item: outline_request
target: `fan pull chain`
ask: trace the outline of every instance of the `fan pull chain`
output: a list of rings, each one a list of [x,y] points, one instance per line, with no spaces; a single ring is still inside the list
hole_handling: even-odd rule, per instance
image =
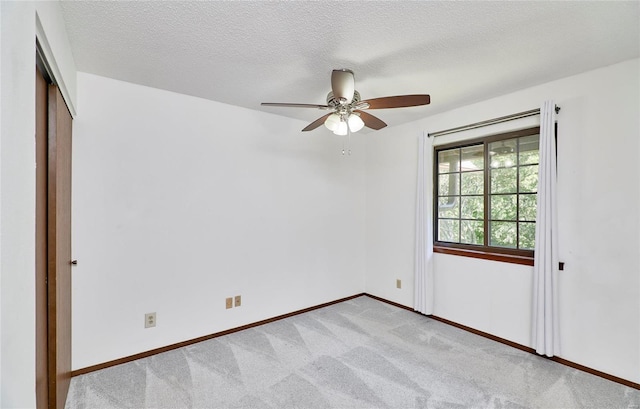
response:
[[[347,134],[346,134],[341,138],[342,140],[342,154],[344,157],[345,153],[349,156],[351,156],[351,130],[347,122]],[[346,123],[347,121],[343,118],[342,120]],[[346,141],[347,146],[345,150],[345,143]]]

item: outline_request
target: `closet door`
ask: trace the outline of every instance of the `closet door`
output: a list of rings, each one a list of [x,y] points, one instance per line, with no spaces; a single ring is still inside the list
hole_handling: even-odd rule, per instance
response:
[[[72,263],[71,244],[71,149],[72,117],[57,86],[49,84],[48,152],[48,203],[48,301],[49,317],[48,321],[49,343],[49,405],[60,409],[64,409],[71,376],[71,269]]]
[[[57,86],[48,84],[40,71],[36,69],[36,399],[38,408],[64,408],[71,377],[71,171],[71,136],[72,118]]]

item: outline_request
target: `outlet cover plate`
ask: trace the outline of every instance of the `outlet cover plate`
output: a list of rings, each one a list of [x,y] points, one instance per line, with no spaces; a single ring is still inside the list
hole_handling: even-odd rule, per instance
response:
[[[145,328],[151,328],[156,326],[156,314],[154,311],[153,313],[149,313],[145,314]]]
[[[226,299],[226,309],[229,309],[233,307],[233,298],[229,297],[227,298]]]
[[[242,296],[238,295],[236,296],[235,297],[235,307],[240,307],[241,305],[241,297]]]

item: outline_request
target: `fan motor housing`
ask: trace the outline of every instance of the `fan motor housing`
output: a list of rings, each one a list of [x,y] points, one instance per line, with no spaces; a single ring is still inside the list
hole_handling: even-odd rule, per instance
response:
[[[336,99],[335,99],[332,91],[330,91],[327,96],[327,105],[328,105],[332,107],[337,107],[341,105],[341,103]],[[353,104],[360,101],[361,97],[358,91],[354,91],[353,99],[352,100],[351,104]]]

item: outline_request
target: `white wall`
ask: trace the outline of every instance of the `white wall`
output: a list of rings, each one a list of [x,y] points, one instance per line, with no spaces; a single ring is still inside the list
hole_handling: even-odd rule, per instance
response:
[[[0,405],[2,402],[2,367],[2,325],[1,321],[2,315],[2,273],[1,275],[2,269],[2,238],[3,234],[2,227],[3,225],[1,216],[2,214],[2,192],[0,189]],[[2,103],[1,97],[2,93],[2,82],[3,63],[2,40],[3,34],[0,28],[0,187],[2,186],[1,182],[2,170],[1,162],[2,150],[2,109],[1,111]],[[3,8],[0,3],[0,27],[2,27],[2,22]]]
[[[640,240],[638,211],[640,207],[639,124],[640,100],[639,59],[626,62],[545,84],[378,132],[367,140],[367,262],[366,291],[408,306],[413,306],[413,295],[415,184],[417,172],[417,135],[535,108],[545,99],[554,99],[562,109],[558,117],[558,173],[561,259],[567,264],[560,274],[561,357],[636,382],[640,382]],[[532,267],[439,254],[434,257],[435,315],[526,345],[530,345]],[[436,144],[532,125],[539,119],[530,119],[438,138]],[[403,279],[403,290],[395,289],[395,278]],[[437,96],[433,96],[432,104],[437,104]]]
[[[364,285],[365,248],[364,243],[364,139],[355,137],[352,157],[341,156],[341,139],[321,130],[308,133],[299,132],[307,123],[295,120],[87,74],[78,73],[79,116],[74,122],[73,213],[73,250],[79,264],[74,270],[73,301],[73,369],[81,368],[224,330],[362,292]],[[243,307],[225,310],[225,298],[242,294]],[[158,325],[152,329],[143,329],[144,313],[156,312]]]
[[[0,92],[1,96],[0,119],[0,334],[0,408],[33,407],[35,403],[35,179],[35,59],[36,21],[40,19],[41,29],[38,36],[49,44],[51,62],[58,67],[58,80],[66,82],[68,90],[75,90],[75,69],[58,3],[11,2],[1,1],[0,6]],[[67,94],[67,100],[73,105],[73,95]]]

